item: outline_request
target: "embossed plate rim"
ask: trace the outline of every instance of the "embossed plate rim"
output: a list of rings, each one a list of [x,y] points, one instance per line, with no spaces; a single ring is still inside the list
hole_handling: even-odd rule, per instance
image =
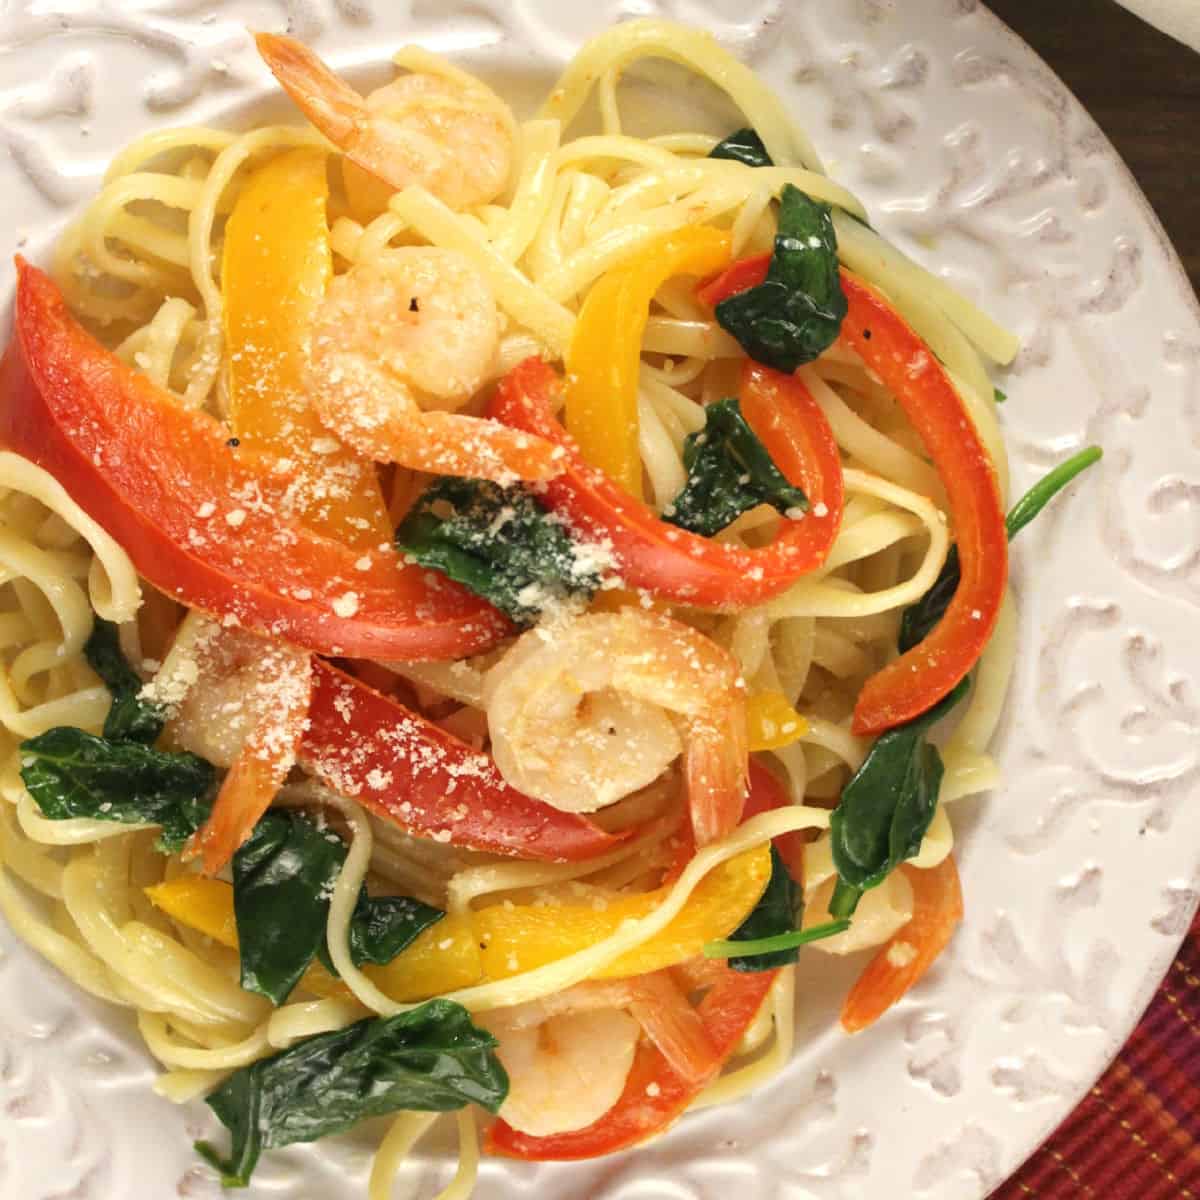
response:
[[[827,1030],[813,1036],[785,1081],[753,1101],[719,1117],[702,1115],[683,1124],[666,1140],[632,1158],[626,1156],[576,1174],[567,1169],[544,1173],[489,1162],[486,1166],[481,1192],[489,1196],[517,1193],[531,1182],[546,1195],[602,1195],[622,1200],[650,1196],[643,1183],[658,1189],[654,1196],[699,1197],[743,1166],[765,1191],[770,1187],[787,1188],[788,1193],[824,1197],[870,1197],[871,1181],[887,1177],[902,1161],[918,1171],[938,1155],[932,1152],[918,1162],[897,1152],[896,1138],[889,1144],[885,1136],[872,1143],[870,1131],[855,1117],[858,1112],[871,1112],[869,1099],[856,1081],[868,1077],[861,1074],[863,1053],[871,1055],[869,1074],[879,1075],[881,1089],[909,1088],[901,1097],[916,1111],[962,1116],[963,1102],[948,1107],[944,1098],[929,1081],[937,1081],[938,1075],[913,1073],[924,1042],[922,1020],[937,1022],[939,1004],[961,1005],[972,982],[967,960],[973,951],[983,961],[976,943],[988,933],[983,874],[990,868],[970,848],[987,846],[993,862],[1006,852],[999,842],[1000,832],[988,825],[988,808],[996,809],[996,797],[965,822],[975,828],[964,840],[970,863],[966,875],[969,906],[974,892],[972,872],[977,874],[976,884],[980,884],[975,923],[969,923],[961,936],[951,961],[875,1037],[848,1042]],[[1066,90],[1049,68],[997,17],[972,0],[905,0],[902,18],[894,0],[817,0],[788,14],[787,28],[768,26],[771,12],[782,12],[786,0],[745,0],[744,4],[731,4],[730,0],[599,0],[589,8],[610,15],[651,7],[685,17],[701,14],[724,31],[740,31],[741,44],[771,59],[783,45],[785,54],[799,54],[805,49],[792,41],[792,32],[810,19],[823,27],[811,32],[823,51],[856,53],[863,62],[845,67],[845,77],[874,101],[894,103],[902,117],[906,111],[904,91],[887,72],[894,63],[874,60],[877,48],[880,57],[888,43],[888,20],[905,21],[905,31],[911,28],[913,40],[906,44],[919,50],[924,42],[947,47],[957,46],[956,30],[974,21],[969,42],[994,49],[999,45],[1021,66],[1034,65],[1066,95]],[[81,1105],[88,1120],[107,1115],[107,1109],[117,1108],[128,1116],[158,1121],[156,1101],[139,1091],[150,1078],[144,1057],[131,1050],[127,1024],[116,1020],[93,1026],[79,1011],[93,1011],[73,999],[73,992],[62,983],[54,983],[42,998],[52,1011],[57,1006],[57,1020],[61,1020],[60,1045],[47,1033],[57,1026],[53,1019],[42,1025],[19,1002],[0,1024],[0,1053],[20,1038],[28,1045],[36,1045],[41,1056],[32,1055],[45,1082],[41,1092],[34,1089],[22,1098],[20,1065],[7,1072],[0,1070],[0,1100],[27,1111],[21,1104],[57,1104],[56,1095],[65,1107],[64,1114]],[[72,20],[106,14],[110,22],[142,23],[145,30],[166,27],[173,34],[183,31],[178,54],[169,49],[165,53],[175,59],[174,74],[161,75],[161,57],[155,58],[144,45],[136,47],[148,67],[156,69],[161,96],[184,95],[192,85],[201,89],[199,106],[209,111],[221,99],[221,112],[243,111],[247,95],[265,95],[265,79],[250,73],[245,58],[235,47],[229,53],[231,64],[225,77],[233,81],[232,87],[222,91],[220,73],[204,58],[202,8],[228,19],[233,14],[277,27],[282,13],[289,13],[311,24],[324,14],[327,35],[322,46],[336,41],[335,55],[341,61],[359,57],[372,40],[372,27],[355,20],[353,14],[364,7],[359,0],[244,0],[206,5],[196,0],[140,0],[136,5],[120,5],[119,0],[97,0],[74,14]],[[1186,928],[1185,922],[1174,925],[1171,935],[1149,935],[1160,939],[1134,986],[1124,986],[1133,996],[1122,1004],[1099,1049],[1088,1050],[1086,1078],[1068,1080],[1046,1111],[1050,1114],[1036,1123],[1023,1124],[1018,1145],[994,1142],[992,1151],[1002,1158],[987,1164],[988,1143],[974,1138],[970,1121],[948,1143],[947,1171],[937,1176],[936,1161],[929,1168],[929,1187],[919,1188],[913,1175],[913,1190],[936,1198],[961,1197],[976,1200],[1001,1174],[1015,1166],[1058,1123],[1099,1072],[1099,1069],[1119,1049],[1174,956]],[[505,4],[502,0],[454,0],[434,8],[453,9],[455,12],[442,23],[443,44],[466,49],[482,23],[504,14],[497,28],[511,36],[518,25],[528,37],[532,29],[545,38],[546,55],[537,55],[553,60],[569,35],[560,31],[578,17],[583,5],[554,5],[553,0],[521,0],[518,4]],[[1133,203],[1134,212],[1128,222],[1148,231],[1158,252],[1156,269],[1165,266],[1175,290],[1183,283],[1185,324],[1200,339],[1200,312],[1168,239],[1125,166],[1087,116],[1082,119],[1093,140],[1097,139],[1104,173],[1113,187],[1116,205]],[[355,1142],[333,1145],[327,1151],[304,1150],[280,1153],[277,1162],[263,1167],[263,1193],[313,1189],[330,1194],[343,1170],[361,1179],[364,1150]],[[81,1195],[136,1194],[139,1185],[132,1181],[151,1178],[151,1175],[133,1175],[135,1168],[150,1171],[154,1164],[130,1161],[123,1147],[108,1145],[109,1162],[81,1160],[78,1184]],[[217,1194],[204,1173],[192,1167],[185,1137],[205,1110],[197,1105],[181,1115],[168,1114],[161,1120],[161,1155],[179,1161],[182,1174],[173,1177],[182,1195]],[[1091,875],[1087,859],[1047,864],[1048,897],[1067,896],[1074,913],[1094,911],[1101,901],[1092,894],[1105,883],[1099,874]],[[767,1115],[783,1112],[777,1134],[760,1145],[749,1162],[719,1148],[727,1124],[736,1138],[750,1112]],[[24,999],[14,994],[32,980],[46,980],[51,976],[21,951],[8,966],[0,967],[0,997],[17,1001]],[[0,130],[14,152],[28,154],[39,149],[37,138],[14,141],[10,93],[0,93]],[[1056,1038],[1071,1037],[1065,1017],[1056,1016],[1044,1030],[1028,1017],[1014,1026],[1034,1023],[1034,1053],[1029,1062],[1043,1062],[1035,1053]],[[823,110],[807,122],[823,149],[832,143],[843,150],[855,140],[833,133]],[[93,54],[100,44],[89,42],[86,35],[73,34],[54,42],[61,45],[63,62],[72,62],[71,56]],[[6,1172],[15,1190],[9,1193],[3,1156],[3,1129],[0,1128],[0,1196],[29,1196],[30,1190],[11,1169]],[[29,230],[38,239],[63,216],[47,204]],[[0,20],[0,42],[16,27],[30,0],[21,0]],[[1197,900],[1197,866],[1195,855],[1190,860],[1186,882],[1178,885],[1188,890],[1187,909],[1194,909]],[[375,0],[380,26],[391,22],[389,39],[401,25],[389,1]],[[1028,732],[1019,722],[1018,714],[1010,710],[1003,734],[1015,746]],[[1043,539],[1018,553],[1018,561],[1028,565],[1038,546],[1051,545],[1056,524],[1036,536]],[[234,46],[230,25],[216,21],[210,32],[223,48]],[[36,1191],[45,1195],[75,1186],[71,1183],[38,1177]],[[52,156],[61,150],[63,140],[61,118],[52,137],[46,138],[42,149]],[[819,1128],[815,1148],[799,1144],[800,1129],[807,1123]],[[47,75],[30,80],[21,95],[31,97],[46,92]],[[426,1185],[445,1167],[436,1162],[432,1166],[413,1164]],[[68,1153],[60,1155],[61,1164],[48,1151],[41,1160],[64,1172],[75,1159]],[[1071,96],[1062,120],[1078,123],[1083,111]],[[895,210],[884,209],[881,224],[890,231],[901,223]],[[134,110],[125,122],[125,137],[133,134],[143,119]],[[22,181],[16,166],[0,167],[8,179],[20,186]],[[85,93],[97,80],[85,72],[76,82]],[[37,1118],[36,1128],[56,1128],[61,1118]],[[971,81],[955,83],[969,108]],[[93,1060],[102,1053],[115,1057],[102,1071]],[[12,79],[21,65],[11,54],[6,65]],[[22,1124],[28,1145],[36,1147],[32,1126]],[[1053,990],[1040,995],[1034,1006],[1056,1000]],[[1040,593],[1036,590],[1029,596],[1030,622]],[[7,204],[15,205],[21,193],[18,185],[10,192]],[[122,1182],[112,1185],[111,1172],[126,1169]],[[896,1135],[898,1129],[881,1123],[878,1134]],[[1051,865],[1059,872],[1061,888],[1048,878]],[[937,148],[926,139],[916,149],[931,153]],[[933,72],[950,69],[940,58],[932,64]],[[412,0],[414,8],[430,10],[428,0]],[[1078,877],[1063,877],[1060,872],[1079,866]],[[849,1151],[841,1152],[843,1135],[851,1134]],[[894,199],[905,193],[883,188],[883,195]],[[930,119],[926,111],[908,117],[918,122]],[[773,1160],[774,1150],[786,1150],[784,1161]],[[1085,277],[1084,285],[1103,281],[1099,275]],[[1089,152],[1076,147],[1080,160],[1088,160]],[[833,29],[844,17],[847,28],[844,32]],[[1078,825],[1083,819],[1079,812],[1067,817]],[[949,1131],[949,1123],[938,1128],[938,1136]],[[953,1032],[944,1034],[954,1051]],[[800,97],[803,82],[797,82],[794,93]],[[895,1167],[880,1161],[890,1154]],[[1032,132],[1029,141],[1036,148],[1040,144]],[[1029,904],[1023,917],[1036,916]],[[119,143],[104,141],[106,152]],[[1021,697],[1028,699],[1029,687],[1024,685]],[[840,1084],[833,1071],[844,1071]],[[813,1013],[802,1014],[811,1026]],[[854,98],[853,105],[864,103],[861,96]],[[965,1063],[966,1049],[957,1047]],[[1029,571],[1018,572],[1024,583]],[[846,1091],[852,1106],[846,1112]],[[1113,162],[1121,163],[1116,172],[1111,171]],[[64,192],[74,180],[63,181]],[[1178,921],[1182,908],[1171,915]],[[888,1072],[900,1075],[898,1084]],[[860,1160],[865,1147],[866,1165]],[[936,1138],[926,1140],[931,1149]],[[6,290],[11,276],[4,276]],[[985,1168],[993,1172],[985,1179]]]

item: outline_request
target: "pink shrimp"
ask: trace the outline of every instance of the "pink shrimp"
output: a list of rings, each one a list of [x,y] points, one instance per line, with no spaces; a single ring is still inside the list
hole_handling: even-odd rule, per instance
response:
[[[654,781],[683,751],[694,836],[700,847],[730,832],[741,818],[748,765],[744,687],[732,656],[691,627],[658,615],[625,608],[617,613],[593,613],[526,633],[487,675],[484,695],[495,761],[509,783],[563,811],[586,812],[607,806]]]
[[[369,458],[427,472],[511,481],[516,479],[543,480],[559,474],[561,452],[544,439],[484,418],[438,410],[462,406],[492,376],[499,336],[499,318],[490,285],[463,254],[438,247],[394,247],[334,278],[314,315],[306,343],[305,384],[318,419],[343,442]]]
[[[420,184],[453,209],[465,209],[489,202],[504,190],[512,169],[515,123],[507,106],[483,84],[459,75],[411,72],[364,97],[331,71],[307,46],[293,38],[259,33],[255,38],[260,55],[285,90],[311,122],[356,165],[394,190]]]
[[[271,803],[294,764],[312,693],[311,655],[287,644],[262,638],[239,629],[227,629],[195,611],[186,617],[150,690],[173,714],[167,730],[175,744],[229,769],[207,820],[186,848],[185,857],[201,857],[205,873],[214,874],[226,864]]]

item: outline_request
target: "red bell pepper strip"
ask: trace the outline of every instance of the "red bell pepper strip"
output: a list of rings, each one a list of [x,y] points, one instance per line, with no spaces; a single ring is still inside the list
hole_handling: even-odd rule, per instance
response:
[[[849,306],[841,337],[895,395],[931,457],[946,490],[953,519],[962,579],[942,620],[927,637],[866,681],[856,704],[852,731],[858,735],[876,734],[915,718],[939,702],[975,665],[992,634],[1004,596],[1008,569],[1008,543],[1004,511],[994,467],[961,398],[934,354],[879,293],[843,271],[843,285]]]
[[[963,916],[963,899],[959,875],[952,855],[932,869],[919,870],[910,866],[901,867],[913,887],[914,905],[912,917],[876,954],[853,987],[842,1009],[841,1023],[846,1032],[856,1033],[872,1024],[916,984],[946,947]]]
[[[743,822],[759,814],[788,806],[792,802],[784,786],[769,769],[764,766],[752,756],[750,760],[749,789],[743,813]],[[774,838],[773,845],[779,852],[789,873],[797,885],[803,887],[804,877],[804,857],[805,837],[801,831],[793,831]]]
[[[941,700],[974,666],[993,632],[1007,582],[1008,548],[1003,509],[994,466],[959,395],[934,354],[881,294],[844,270],[840,276],[849,307],[840,336],[896,397],[933,461],[949,497],[962,572],[961,581],[945,616],[928,637],[866,681],[856,705],[852,732],[858,735],[876,734],[914,718]],[[712,305],[765,279],[770,257],[761,255],[738,262],[699,289],[697,295]]]
[[[565,450],[565,471],[545,484],[540,498],[587,537],[610,542],[624,584],[682,603],[715,608],[742,608],[766,601],[824,562],[840,528],[843,502],[842,467],[835,440],[824,416],[802,382],[752,363],[743,376],[741,398],[744,416],[790,483],[803,489],[812,507],[802,519],[784,521],[773,544],[760,549],[748,549],[711,540],[670,525],[583,459],[575,443],[553,416],[555,395],[562,383],[554,371],[538,358],[531,358],[518,365],[500,384],[491,403],[490,414],[505,423],[551,440]]]
[[[731,296],[759,285],[765,280],[773,256],[770,251],[735,261],[726,269],[697,287],[695,294],[701,302],[711,308]]]
[[[759,814],[787,806],[791,802],[784,786],[769,769],[764,766],[752,755],[749,760],[748,785],[741,821],[744,822]],[[796,884],[802,887],[804,879],[804,853],[805,839],[802,832],[795,831],[773,838],[773,844],[782,857],[785,865]],[[688,826],[684,826],[676,835],[671,864],[666,872],[663,884],[674,883],[695,854],[695,841]]]
[[[688,1080],[672,1069],[661,1052],[648,1041],[639,1046],[621,1097],[611,1109],[592,1124],[580,1130],[540,1137],[520,1133],[502,1120],[493,1123],[484,1143],[487,1152],[532,1161],[568,1161],[599,1157],[634,1146],[665,1130],[679,1117],[735,1051],[763,1003],[778,972],[740,973],[722,967],[697,1010],[714,1053],[714,1070],[700,1078]]]
[[[323,653],[381,659],[455,658],[486,649],[512,628],[496,609],[446,579],[403,564],[390,550],[363,552],[312,531],[290,514],[286,462],[228,444],[228,430],[208,414],[187,410],[104,348],[72,318],[55,284],[42,272],[19,259],[15,335],[0,365],[0,443],[49,471],[81,506],[126,549],[139,573],[166,594],[216,616]]]
[[[319,658],[314,661],[313,695],[307,727],[299,748],[299,763],[334,791],[353,798],[377,814],[416,835],[467,848],[539,861],[580,861],[611,851],[623,838],[607,833],[579,814],[563,813],[508,786],[489,755],[475,750],[432,723]]]

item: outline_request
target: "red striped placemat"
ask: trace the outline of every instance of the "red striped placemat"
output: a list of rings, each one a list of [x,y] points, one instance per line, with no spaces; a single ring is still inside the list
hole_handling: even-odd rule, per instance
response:
[[[1200,918],[1198,914],[1179,955],[1142,1020],[1119,1057],[1053,1137],[1028,1160],[1016,1175],[992,1194],[991,1200],[1170,1200],[1200,1200]]]

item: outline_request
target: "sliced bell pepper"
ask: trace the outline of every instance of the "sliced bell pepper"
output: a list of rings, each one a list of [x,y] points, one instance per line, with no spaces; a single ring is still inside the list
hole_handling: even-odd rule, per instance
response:
[[[423,932],[392,961],[382,966],[366,965],[363,972],[390,998],[401,1003],[415,1002],[478,983],[482,977],[478,947],[468,920],[449,914]],[[155,906],[181,924],[195,930],[232,949],[239,948],[232,886],[224,881],[199,876],[183,875],[144,890]],[[352,995],[344,983],[328,973],[319,962],[314,962],[300,982],[301,989],[323,997],[348,997]]]
[[[750,758],[749,789],[743,815],[743,822],[762,813],[786,807],[792,803],[786,788],[769,769],[756,759]],[[790,875],[799,886],[803,887],[806,837],[800,830],[774,837],[773,844],[782,857]]]
[[[858,735],[876,734],[915,718],[941,700],[973,667],[994,630],[1007,581],[1008,551],[1003,507],[993,464],[961,399],[935,355],[882,295],[843,269],[841,277],[849,308],[840,337],[896,397],[933,460],[948,495],[962,567],[961,582],[943,619],[924,640],[867,680],[856,704],[852,731]],[[697,295],[712,305],[765,279],[770,256],[761,255],[738,262],[699,289]]]
[[[785,520],[771,546],[749,549],[704,538],[663,522],[648,506],[623,491],[602,471],[586,463],[574,441],[553,417],[555,392],[562,384],[553,370],[535,357],[518,365],[501,383],[491,402],[491,413],[505,423],[549,439],[565,449],[565,472],[546,483],[540,498],[585,535],[611,544],[618,572],[626,584],[680,603],[716,608],[741,608],[765,602],[825,561],[840,526],[843,504],[843,473],[837,446],[825,416],[802,383],[757,364],[747,365],[740,394],[743,414],[790,482],[804,490],[811,508],[800,520]]]
[[[808,732],[808,723],[788,702],[784,695],[777,691],[753,693],[747,700],[747,725],[749,740],[749,748],[752,752],[778,749],[793,744]]]
[[[912,886],[914,905],[912,917],[876,954],[855,984],[845,1002],[840,1022],[847,1032],[854,1033],[869,1027],[918,982],[946,947],[964,914],[961,881],[952,855],[948,857],[931,869],[921,870],[908,866],[901,866]]]
[[[427,720],[324,661],[315,660],[312,705],[299,752],[299,763],[330,787],[416,835],[471,849],[541,861],[578,861],[608,852],[621,840],[579,814],[562,812],[509,786],[488,754],[475,750]]]
[[[755,758],[750,756],[748,765],[747,790],[741,819],[743,823],[754,816],[786,806],[791,803],[787,790],[771,771]],[[805,835],[797,831],[778,836],[773,841],[795,882],[803,886]],[[677,833],[673,843],[673,854],[663,880],[664,887],[676,880],[696,853],[696,844],[690,828],[685,827]]]
[[[566,358],[565,424],[585,462],[601,470],[630,496],[642,498],[642,470],[638,439],[638,390],[642,340],[652,300],[666,280],[681,274],[707,276],[729,261],[731,234],[708,227],[690,226],[657,238],[631,259],[606,274],[593,285],[580,311]]]
[[[715,309],[717,304],[731,296],[761,284],[766,278],[773,254],[769,251],[738,260],[712,278],[702,283],[696,290],[696,296],[706,306]]]
[[[391,529],[373,463],[340,446],[317,418],[304,388],[304,338],[333,273],[326,208],[328,196],[325,151],[304,147],[285,152],[251,173],[226,224],[221,269],[225,347],[228,360],[229,418],[242,443],[292,460],[301,518],[312,529],[358,548],[370,549],[390,540]]]
[[[615,933],[624,921],[646,917],[663,901],[670,889],[669,885],[648,893],[611,899],[604,908],[587,903],[551,905],[520,905],[500,903],[476,910],[472,919],[481,944],[485,975],[490,979],[504,979],[557,960]],[[632,951],[623,954],[593,977],[606,979],[640,975],[679,964],[698,955],[705,941],[726,936],[736,928],[756,905],[769,881],[771,864],[768,847],[758,846],[726,861],[702,878],[682,911],[662,931]]]
[[[715,1074],[688,1079],[673,1070],[666,1058],[651,1042],[643,1042],[638,1049],[621,1096],[611,1109],[591,1125],[579,1130],[542,1137],[519,1133],[501,1119],[492,1125],[486,1137],[485,1148],[489,1153],[532,1161],[573,1161],[602,1156],[637,1145],[662,1132],[678,1119]],[[762,1005],[778,972],[740,973],[723,967],[697,1009],[712,1050],[717,1069],[732,1057]]]
[[[443,578],[403,564],[391,551],[365,553],[308,529],[290,513],[288,465],[270,456],[227,444],[228,429],[206,413],[182,409],[173,398],[106,350],[74,320],[51,279],[19,258],[15,334],[0,366],[0,443],[49,471],[100,525],[126,549],[139,573],[158,589],[190,606],[258,631],[325,653],[386,660],[456,658],[488,648],[511,628],[505,617],[485,602]]]
[[[943,618],[929,635],[866,681],[856,704],[852,731],[858,735],[876,734],[917,717],[943,699],[975,665],[992,634],[1004,596],[1008,570],[1008,542],[1003,505],[993,463],[960,396],[934,354],[880,294],[843,271],[843,284],[849,307],[841,337],[879,377],[898,400],[934,462],[948,495],[961,569],[961,581]]]

